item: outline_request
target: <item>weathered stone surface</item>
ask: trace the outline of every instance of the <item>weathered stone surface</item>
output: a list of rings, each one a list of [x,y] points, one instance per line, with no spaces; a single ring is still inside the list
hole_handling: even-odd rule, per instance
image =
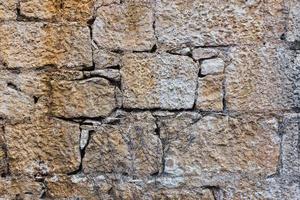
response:
[[[1,0],[0,3],[0,20],[9,20],[16,19],[17,15],[17,1],[15,0]]]
[[[151,54],[143,53],[141,54],[128,54],[123,57],[122,60],[123,65],[121,69],[122,83],[122,87],[124,99],[123,98],[124,107],[129,108],[152,108],[173,109],[192,108],[195,100],[195,95],[197,82],[198,66],[194,63],[192,59],[186,56],[182,56],[172,55],[164,53],[160,54]]]
[[[53,0],[20,0],[20,14],[25,17],[34,18],[45,20],[62,21],[67,21],[87,23],[90,18],[91,20],[95,0],[80,0],[82,1],[74,0],[65,0],[61,1]]]
[[[55,80],[51,81],[52,90],[51,97],[52,102],[51,107],[51,113],[56,116],[69,118],[82,117],[103,117],[109,115],[113,110],[116,106],[115,93],[115,86],[111,85],[106,79],[100,78],[92,78],[87,80],[77,81],[59,81]]]
[[[0,180],[0,198],[3,199],[25,199],[23,200],[39,199],[41,198],[44,190],[43,187],[42,183],[36,182],[28,177],[11,177],[6,179],[2,178]]]
[[[283,131],[282,142],[282,166],[281,173],[282,175],[293,176],[298,176],[300,179],[300,160],[299,156],[300,134],[300,114],[289,114],[284,117],[283,126],[283,128],[282,133]]]
[[[156,127],[154,118],[150,112],[144,112],[140,113],[124,113],[124,116],[120,116],[119,123],[118,121],[113,124],[104,124],[95,130],[95,133],[92,134],[90,142],[86,150],[86,154],[83,160],[83,168],[86,173],[97,172],[112,173],[118,173],[127,174],[131,176],[142,176],[142,177],[157,173],[161,171],[162,157],[162,144],[155,132]]]
[[[165,152],[165,173],[176,175],[201,175],[201,173],[207,173],[238,172],[267,175],[275,173],[279,160],[279,137],[277,134],[278,129],[277,120],[271,116],[270,118],[257,115],[244,115],[232,117],[217,115],[209,115],[193,120],[194,117],[186,119],[191,114],[178,114],[178,116],[162,120],[160,126],[161,136],[167,145],[164,150]]]
[[[300,41],[300,11],[299,13],[300,6],[300,2],[296,0],[287,0],[289,1],[285,1],[285,5],[289,11],[288,14],[287,32],[286,37],[287,41],[291,42]],[[299,46],[298,49],[300,48]]]
[[[222,111],[223,109],[223,89],[222,84],[223,86],[224,76],[222,75],[209,75],[198,79],[198,95],[196,103],[196,108],[201,110],[216,111]]]
[[[116,67],[120,65],[121,61],[120,55],[116,53],[111,52],[101,49],[97,49],[96,47],[93,52],[93,58],[95,65],[95,69],[101,69],[111,67]]]
[[[192,54],[193,58],[197,60],[206,59],[218,56],[219,52],[216,50],[212,48],[195,48],[197,49],[193,49]]]
[[[154,34],[153,24],[154,20],[153,8],[153,4],[152,0],[146,1],[142,1],[132,0],[130,1],[125,1],[122,5],[113,4],[109,6],[100,7],[97,11],[97,16],[95,21],[93,25],[93,38],[96,43],[102,48],[113,50],[130,50],[139,51],[150,50],[154,45],[156,40]]]
[[[47,178],[46,181],[47,188],[46,197],[53,199],[89,199],[93,200],[104,199],[113,199],[109,194],[111,187],[111,183],[106,180],[105,177],[100,175],[96,177],[90,177],[82,175],[73,175],[71,176],[55,176]]]
[[[0,44],[1,42],[0,51],[0,55],[1,61],[0,68],[6,67],[7,68],[35,68],[50,65],[55,65],[62,67],[72,68],[77,67],[82,68],[86,66],[92,66],[92,56],[91,41],[88,27],[75,26],[69,25],[60,25],[40,23],[24,22],[0,23]]]
[[[7,148],[5,142],[4,127],[0,126],[0,175],[3,176],[8,172],[7,153]]]
[[[200,46],[207,45],[249,44],[258,44],[268,40],[279,39],[280,35],[284,32],[284,24],[283,1],[231,1],[223,2],[206,0],[202,1],[194,0],[188,1],[174,0],[176,1],[162,0],[158,0],[156,8],[157,12],[156,29],[159,43],[168,48],[175,46],[186,45]],[[276,19],[276,24],[269,24]]]
[[[5,135],[7,144],[10,172],[14,175],[20,175],[24,174],[33,175],[45,175],[55,173],[67,173],[75,171],[79,166],[80,161],[79,144],[79,135],[80,133],[79,126],[80,125],[60,120],[47,118],[34,121],[33,123],[29,124],[5,125]]]
[[[272,112],[291,109],[295,107],[299,107],[300,103],[299,93],[300,77],[299,70],[300,56],[292,52],[284,50],[284,47],[266,45],[257,47],[249,46],[237,47],[231,48],[231,53],[232,63],[226,67],[225,73],[226,79],[226,100],[228,110],[245,111],[274,111]]]
[[[217,58],[213,59],[209,59],[202,61],[201,66],[201,74],[204,75],[210,75],[219,74],[223,73],[225,65],[225,62],[220,58]]]
[[[6,71],[0,71],[0,78],[1,76],[0,85],[0,117],[10,122],[21,122],[25,120],[29,120],[36,116],[41,116],[48,112],[47,105],[49,89],[47,85],[48,78],[46,73],[40,72],[27,72],[21,73]]]

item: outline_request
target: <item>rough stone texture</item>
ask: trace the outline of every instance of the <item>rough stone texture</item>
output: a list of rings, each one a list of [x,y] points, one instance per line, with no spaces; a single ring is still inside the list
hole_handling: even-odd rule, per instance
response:
[[[247,44],[258,44],[271,39],[278,39],[284,31],[284,16],[282,12],[283,6],[283,1],[230,1],[224,2],[207,0],[203,1],[193,0],[189,1],[173,0],[175,1],[163,0],[157,1],[157,13],[156,30],[159,43],[168,48],[175,46],[186,45],[190,44],[195,46],[212,45]],[[278,23],[270,25],[274,20]]]
[[[27,200],[34,199],[38,199],[42,196],[43,192],[43,187],[42,183],[37,182],[34,180],[30,178],[26,177],[12,177],[7,179],[1,178],[0,181],[0,198],[3,199],[22,199]]]
[[[105,48],[111,50],[130,50],[139,51],[150,50],[154,45],[156,40],[154,34],[153,24],[154,20],[153,5],[152,0],[146,1],[130,0],[132,1],[125,1],[122,5],[113,4],[109,6],[100,7],[97,11],[97,16],[95,21],[93,25],[93,38],[99,47]]]
[[[57,25],[44,23],[20,22],[15,22],[9,23],[0,23],[0,44],[1,42],[0,51],[0,59],[3,66],[0,63],[0,68],[33,68],[42,67],[48,65],[56,65],[60,67],[79,67],[92,66],[92,56],[91,41],[89,35],[89,31],[88,27],[84,27],[68,25]]]
[[[79,144],[78,145],[80,131],[78,123],[77,124],[55,119],[48,118],[41,120],[37,120],[30,124],[5,125],[5,136],[7,144],[10,172],[14,175],[20,175],[25,174],[33,176],[45,175],[55,173],[69,173],[75,171],[79,166],[80,161]]]
[[[123,173],[132,176],[148,176],[157,173],[161,170],[162,154],[162,148],[161,143],[158,137],[155,133],[156,126],[154,117],[148,112],[143,113],[125,113],[125,116],[120,117],[120,121],[115,124],[104,124],[95,130],[95,133],[92,134],[90,143],[87,148],[85,157],[83,163],[84,171],[88,173],[94,172],[117,173]]]
[[[300,138],[300,115],[298,114],[290,114],[286,116],[285,117],[283,123],[283,128],[282,132],[283,136],[282,141],[282,169],[281,173],[286,175],[299,177],[300,173],[300,160],[299,156],[300,156],[299,152]]]
[[[226,79],[226,98],[228,110],[239,111],[278,111],[291,109],[300,106],[299,93],[299,65],[300,61],[299,56],[290,51],[284,50],[284,47],[280,46],[273,46],[267,45],[258,47],[250,46],[232,47],[231,53],[232,63],[226,67],[225,73]]]
[[[224,76],[222,75],[209,75],[198,79],[198,95],[196,103],[196,108],[202,110],[218,111],[222,111],[223,109],[223,86]]]
[[[21,122],[25,120],[29,120],[35,116],[40,116],[48,112],[47,105],[47,95],[49,91],[47,84],[48,77],[42,72],[35,72],[21,73],[6,71],[0,71],[1,80],[0,81],[0,116],[8,121],[15,122]]]
[[[124,107],[131,108],[150,108],[173,109],[192,108],[195,100],[195,93],[197,82],[198,66],[193,61],[193,60],[185,56],[179,56],[167,54],[150,54],[144,53],[142,54],[131,54],[125,55],[122,59],[122,63],[123,65],[121,69],[122,83],[122,88],[124,96]]]
[[[17,15],[16,11],[17,9],[17,1],[15,0],[1,0],[0,3],[0,21],[5,20],[11,20],[16,19]]]
[[[300,156],[299,152],[300,100],[300,0],[230,0],[226,1],[198,0],[0,0],[0,199],[7,200],[14,199],[103,200],[260,200],[300,200]]]
[[[87,23],[92,17],[93,9],[95,0],[80,0],[82,1],[74,0],[64,0],[60,1],[54,0],[20,0],[20,14],[25,17],[34,18],[45,20],[60,21],[65,21],[78,22]]]
[[[55,80],[51,81],[51,85],[52,89],[51,96],[52,101],[51,108],[51,113],[56,116],[61,117],[69,118],[84,117],[103,117],[109,115],[113,110],[116,106],[115,93],[115,87],[111,85],[106,79],[100,78],[94,78],[80,81],[57,81]]]
[[[205,172],[211,173],[234,172],[238,172],[269,175],[276,173],[279,157],[279,137],[277,134],[278,125],[276,119],[272,117],[270,118],[252,115],[236,116],[208,115],[201,118],[192,123],[185,123],[185,117],[189,117],[180,114],[161,123],[162,137],[166,140],[167,146],[164,150],[165,152],[165,172],[176,176],[183,175],[200,175]],[[180,125],[184,122],[184,126]]]

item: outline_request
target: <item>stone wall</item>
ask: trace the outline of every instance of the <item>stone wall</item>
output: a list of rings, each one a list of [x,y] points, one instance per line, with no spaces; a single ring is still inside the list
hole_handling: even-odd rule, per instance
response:
[[[227,200],[258,199],[296,200],[300,198],[300,17],[300,2],[296,0],[141,0],[0,0],[0,199],[116,199],[136,200],[140,199],[201,200]]]

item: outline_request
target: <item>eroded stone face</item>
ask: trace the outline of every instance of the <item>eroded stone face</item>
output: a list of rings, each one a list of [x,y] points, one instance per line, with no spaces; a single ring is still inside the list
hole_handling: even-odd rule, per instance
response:
[[[79,144],[79,136],[80,132],[78,124],[68,122],[56,119],[47,118],[34,121],[33,123],[28,124],[6,125],[4,128],[8,151],[9,165],[11,174],[16,175],[22,175],[26,174],[32,176],[46,175],[54,173],[69,173],[78,169],[80,161]]]
[[[93,25],[93,40],[102,48],[113,50],[121,50],[142,51],[149,50],[153,47],[155,43],[155,39],[153,26],[154,18],[153,8],[153,4],[152,0],[146,1],[139,1],[135,0],[133,1],[125,1],[122,5],[113,4],[109,6],[100,7],[97,11],[96,19]]]
[[[43,187],[42,183],[34,181],[34,180],[28,177],[24,176],[25,177],[19,177],[1,178],[0,181],[0,198],[7,199],[25,199],[23,200],[37,199],[41,198],[42,195],[44,190]]]
[[[283,124],[282,153],[282,169],[281,173],[288,176],[299,176],[300,172],[300,168],[299,149],[299,145],[300,137],[299,133],[300,127],[300,115],[298,114],[287,114],[284,118]]]
[[[21,122],[26,120],[30,120],[36,117],[45,115],[48,111],[47,105],[48,99],[49,88],[47,83],[48,79],[47,73],[41,72],[29,72],[19,73],[11,71],[0,71],[0,78],[1,76],[0,85],[0,116],[6,120],[13,123],[17,122]]]
[[[36,68],[51,65],[68,68],[76,68],[74,67],[82,68],[92,66],[92,53],[89,27],[85,27],[68,25],[59,25],[42,23],[24,22],[0,23],[0,44],[1,42],[0,51],[1,63],[0,68]]]
[[[226,67],[225,72],[226,79],[225,83],[226,87],[226,100],[228,110],[237,111],[277,111],[288,110],[294,107],[299,107],[299,74],[298,72],[300,60],[298,55],[290,51],[284,50],[284,47],[276,46],[274,47],[267,45],[266,46],[252,47],[251,46],[235,47],[231,49],[231,56],[232,60],[231,64]]]
[[[20,0],[20,12],[23,16],[31,18],[35,18],[44,20],[63,21],[79,22],[83,23],[87,23],[90,18],[91,20],[94,7],[95,0],[80,0],[82,1],[74,0],[64,0],[60,1],[54,0]]]
[[[247,44],[258,44],[268,40],[278,40],[280,36],[284,31],[284,26],[283,1],[231,1],[223,2],[206,0],[202,1],[194,0],[188,1],[174,0],[176,1],[162,0],[158,0],[156,8],[156,14],[157,18],[156,23],[156,31],[159,43],[166,48],[170,48],[175,46],[188,45],[198,46],[211,45]],[[272,23],[276,20],[276,24]]]
[[[87,80],[77,81],[75,80],[71,81],[55,80],[51,81],[52,90],[51,97],[52,102],[51,107],[51,113],[56,116],[69,118],[84,117],[103,117],[109,115],[113,110],[116,106],[115,91],[115,86],[111,85],[106,79],[100,78],[92,78]]]
[[[212,111],[222,111],[223,109],[223,86],[224,76],[222,75],[209,75],[198,79],[198,93],[196,105],[196,108],[202,110],[207,111],[205,110]]]
[[[88,173],[96,172],[128,174],[130,176],[142,177],[157,173],[161,171],[162,155],[162,145],[160,139],[155,133],[156,126],[154,117],[152,116],[150,112],[143,112],[141,113],[125,113],[124,116],[120,116],[119,123],[118,121],[113,124],[104,124],[97,128],[91,137],[90,143],[87,147],[85,156],[83,160],[83,167],[85,172]]]
[[[15,0],[1,0],[0,5],[0,20],[11,20],[16,19],[17,15],[17,1]]]
[[[299,11],[300,7],[300,2],[296,0],[287,0],[289,1],[285,1],[285,5],[289,11],[288,14],[288,20],[287,33],[286,37],[287,41],[291,42],[300,41],[300,15]],[[299,46],[298,49],[300,48]]]
[[[275,118],[271,117],[265,117],[257,115],[226,116],[218,115],[208,115],[195,120],[189,120],[185,119],[184,115],[179,115],[178,117],[162,120],[160,127],[162,138],[166,141],[167,145],[165,149],[165,172],[174,175],[200,175],[203,173],[214,173],[216,174],[224,172],[239,172],[264,175],[269,175],[276,172],[279,159],[279,137],[277,134],[277,122]]]
[[[192,108],[195,100],[195,95],[197,82],[198,66],[193,61],[193,60],[186,56],[178,56],[165,53],[159,54],[151,54],[144,53],[140,54],[131,54],[125,55],[122,59],[122,66],[121,70],[124,108],[150,108],[173,109]]]

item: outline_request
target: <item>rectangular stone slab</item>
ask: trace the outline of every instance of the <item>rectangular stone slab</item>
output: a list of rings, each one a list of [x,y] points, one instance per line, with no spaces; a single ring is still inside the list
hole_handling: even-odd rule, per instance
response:
[[[5,23],[0,23],[0,44],[1,42],[0,51],[0,68],[37,68],[49,65],[54,65],[60,67],[72,68],[76,67],[81,68],[92,66],[92,53],[90,33],[89,28],[84,26],[67,25],[57,24],[50,24],[38,22],[9,22]]]

